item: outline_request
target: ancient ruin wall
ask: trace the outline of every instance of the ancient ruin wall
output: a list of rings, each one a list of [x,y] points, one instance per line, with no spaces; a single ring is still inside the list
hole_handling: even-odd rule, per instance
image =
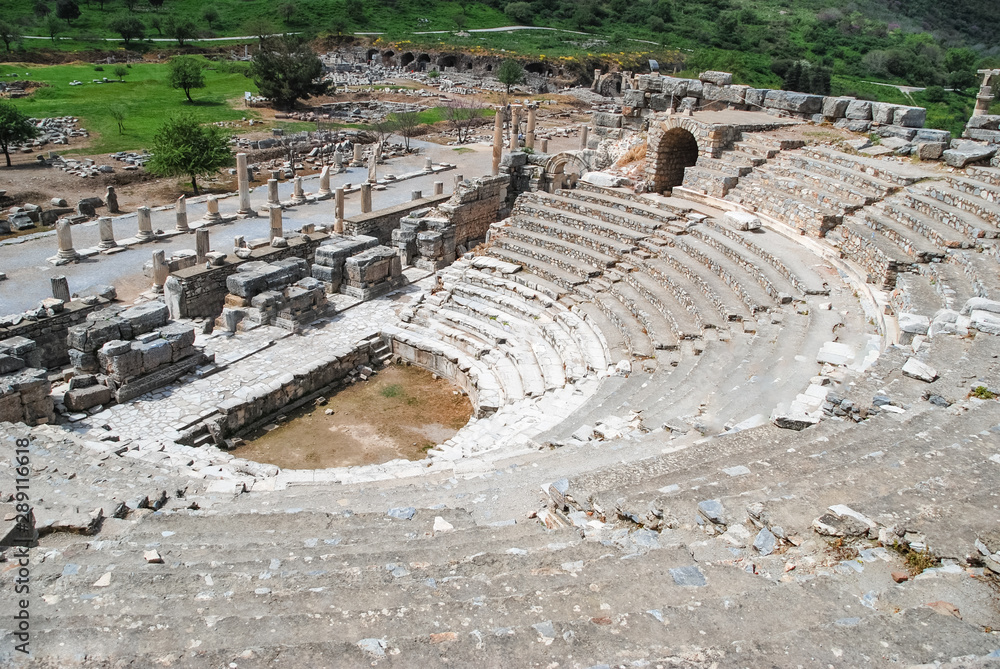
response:
[[[14,326],[0,327],[0,340],[21,336],[35,341],[40,352],[40,364],[47,369],[57,368],[70,364],[67,341],[68,329],[84,322],[89,314],[110,304],[109,300],[102,298],[89,298],[87,302],[76,300],[64,304],[63,309],[60,313],[35,320],[25,320]]]
[[[398,228],[400,219],[419,209],[433,207],[448,200],[450,196],[444,195],[437,195],[418,199],[398,205],[344,219],[344,226],[345,234],[351,236],[363,235],[377,238],[380,244],[390,244],[392,231]]]

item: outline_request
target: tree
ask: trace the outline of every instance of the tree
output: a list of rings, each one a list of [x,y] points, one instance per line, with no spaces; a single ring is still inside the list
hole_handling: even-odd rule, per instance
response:
[[[191,115],[179,115],[167,120],[154,136],[152,148],[153,156],[147,165],[149,171],[162,176],[189,176],[195,196],[199,194],[197,176],[210,174],[232,163],[232,155],[227,137],[217,126],[201,126]]]
[[[126,66],[118,64],[113,69],[113,74],[118,77],[120,82],[129,74],[129,70]]]
[[[163,33],[163,27],[161,19],[157,16],[152,16],[149,21],[149,27],[156,30],[159,37],[162,37]]]
[[[205,88],[205,81],[201,63],[194,58],[189,56],[174,57],[169,64],[168,82],[172,88],[183,90],[189,102],[193,102],[190,92],[193,88]]]
[[[267,39],[251,61],[250,73],[261,94],[269,99],[279,107],[288,109],[292,108],[298,99],[307,99],[314,95],[322,95],[328,91],[328,84],[319,80],[323,73],[323,66],[317,55],[305,44],[293,37],[285,37]]]
[[[452,19],[458,29],[461,30],[465,28],[468,22],[467,16],[463,13],[458,13],[453,16]]]
[[[57,17],[66,21],[67,25],[71,25],[73,21],[81,15],[81,11],[75,0],[58,0],[56,7],[56,15]]]
[[[33,11],[35,15],[39,17],[43,17],[51,13],[51,9],[48,4],[45,0],[36,0],[33,6]]]
[[[138,4],[138,0],[122,0],[123,4],[129,13],[134,12]]]
[[[202,16],[208,25],[210,29],[214,29],[214,24],[220,19],[220,15],[218,11],[215,7],[210,6],[203,9]]]
[[[193,22],[189,20],[176,21],[171,17],[164,26],[164,30],[168,36],[177,41],[179,46],[183,47],[185,42],[195,37],[197,32],[197,29]]]
[[[497,76],[498,80],[506,86],[506,93],[509,95],[512,86],[522,82],[524,75],[524,70],[520,63],[512,59],[507,59],[499,65]]]
[[[924,94],[925,98],[928,102],[935,103],[944,102],[946,99],[946,92],[944,88],[940,86],[930,86],[925,89]]]
[[[165,0],[148,0],[149,4],[157,11],[163,6]]]
[[[415,111],[408,111],[395,114],[394,117],[396,124],[397,132],[403,137],[405,149],[408,153],[410,150],[410,139],[418,134],[418,129],[420,125],[419,113]]]
[[[124,121],[127,115],[127,109],[125,105],[120,103],[116,103],[108,106],[108,113],[117,123],[119,134],[123,134],[125,130]]]
[[[361,26],[365,25],[367,21],[366,9],[362,0],[345,0],[345,12],[349,20],[356,25]]]
[[[255,36],[258,40],[259,45],[263,45],[264,40],[277,31],[272,22],[264,18],[253,18],[244,23],[242,29],[245,34]]]
[[[277,13],[281,16],[285,23],[289,23],[296,12],[296,6],[290,2],[285,2],[277,7]]]
[[[17,28],[11,22],[0,20],[0,39],[4,44],[7,51],[11,52],[11,44],[20,40],[21,35]]]
[[[50,35],[50,38],[54,41],[56,37],[62,30],[62,25],[59,19],[54,14],[50,14],[45,17],[42,26],[46,33]]]
[[[12,103],[0,100],[0,147],[6,158],[7,167],[11,166],[9,151],[11,145],[20,144],[37,136],[39,131],[26,115],[19,111]]]
[[[525,2],[513,2],[506,5],[503,12],[511,19],[520,24],[531,25],[535,12],[531,3]]]
[[[122,38],[126,48],[132,40],[137,39],[141,40],[144,36],[145,27],[141,20],[130,14],[124,13],[113,18],[108,24],[108,29],[119,34]]]
[[[394,117],[386,116],[380,120],[372,122],[370,126],[371,130],[375,135],[377,144],[386,144],[388,140],[398,129],[398,123]]]
[[[457,97],[449,100],[445,108],[445,118],[456,132],[458,144],[462,144],[468,141],[472,128],[476,125],[477,121],[483,117],[485,112],[485,104],[477,98],[463,97]]]

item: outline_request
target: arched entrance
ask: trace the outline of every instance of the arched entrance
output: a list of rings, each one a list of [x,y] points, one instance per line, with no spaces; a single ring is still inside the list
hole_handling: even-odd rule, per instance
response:
[[[401,55],[401,66],[405,67],[409,65],[415,60],[415,55],[411,52],[407,52]]]
[[[682,184],[685,168],[696,164],[699,153],[699,147],[696,138],[688,129],[681,127],[674,127],[659,133],[650,133],[650,139],[647,150],[647,164],[652,166],[651,182],[655,191],[661,193]]]
[[[573,150],[553,155],[544,166],[545,174],[548,180],[548,191],[553,192],[558,189],[573,188],[581,176],[589,170],[589,164]]]

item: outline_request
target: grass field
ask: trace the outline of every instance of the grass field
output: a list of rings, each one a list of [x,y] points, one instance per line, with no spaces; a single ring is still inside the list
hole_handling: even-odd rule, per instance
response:
[[[183,92],[167,85],[167,66],[163,64],[133,64],[123,82],[119,84],[110,67],[96,72],[93,65],[38,66],[25,64],[0,64],[0,76],[14,71],[23,79],[45,82],[50,85],[37,90],[32,97],[13,101],[25,114],[35,117],[77,116],[93,138],[92,147],[81,151],[89,153],[104,153],[148,147],[156,131],[166,117],[179,112],[189,113],[202,122],[237,121],[243,118],[259,118],[258,114],[251,109],[234,108],[233,103],[240,105],[245,91],[257,92],[253,82],[240,74],[226,74],[210,69],[205,70],[206,88],[192,90],[193,104],[187,102]],[[121,135],[108,109],[116,103],[126,106],[125,133]],[[93,84],[92,79],[115,79],[114,83]],[[69,86],[73,79],[86,82],[79,86]]]

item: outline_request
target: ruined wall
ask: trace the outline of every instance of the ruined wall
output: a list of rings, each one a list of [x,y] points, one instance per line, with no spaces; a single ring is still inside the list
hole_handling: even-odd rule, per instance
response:
[[[70,327],[83,323],[89,314],[112,304],[108,299],[93,297],[86,300],[74,300],[64,304],[61,312],[31,320],[26,319],[15,325],[0,328],[0,341],[13,337],[23,337],[35,341],[39,354],[39,364],[46,369],[63,367],[69,363],[69,347],[67,343],[67,334]]]
[[[455,244],[467,248],[484,241],[491,224],[497,222],[501,212],[506,206],[507,188],[511,178],[504,174],[463,181],[446,203],[440,205],[433,215],[447,218],[455,227]]]
[[[436,195],[407,202],[403,204],[374,211],[344,219],[344,226],[345,234],[351,236],[363,235],[377,238],[380,244],[387,244],[391,242],[392,231],[398,228],[400,218],[407,216],[412,212],[419,209],[433,207],[449,199],[448,195]]]

